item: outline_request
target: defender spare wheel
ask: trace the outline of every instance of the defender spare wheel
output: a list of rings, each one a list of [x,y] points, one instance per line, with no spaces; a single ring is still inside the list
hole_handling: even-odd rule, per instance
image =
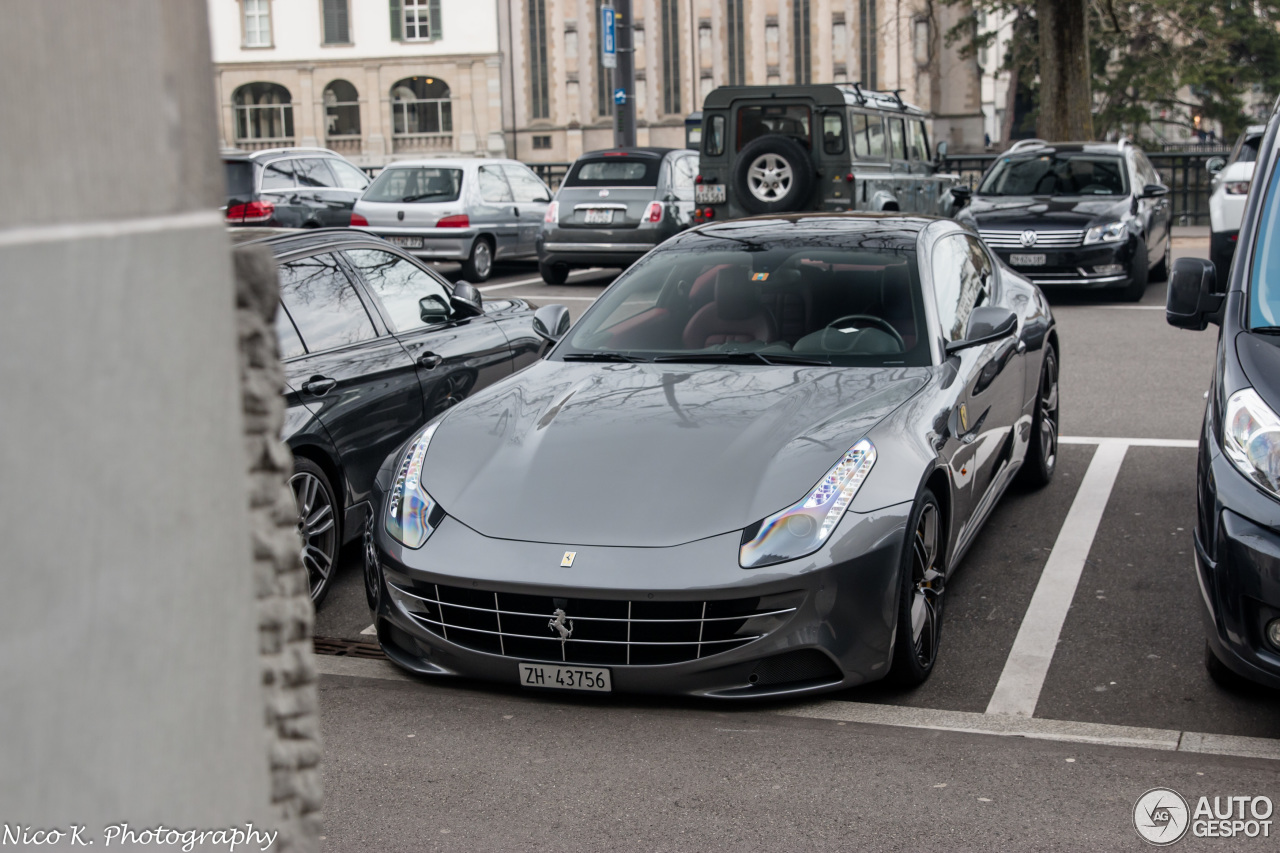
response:
[[[805,209],[813,189],[814,169],[808,153],[797,140],[781,135],[768,135],[755,139],[744,146],[737,156],[733,172],[734,192],[743,208],[752,213],[759,214],[799,211]]]

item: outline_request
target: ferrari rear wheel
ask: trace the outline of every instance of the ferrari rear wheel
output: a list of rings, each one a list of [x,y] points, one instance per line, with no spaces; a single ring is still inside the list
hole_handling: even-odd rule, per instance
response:
[[[945,545],[939,504],[931,491],[925,490],[920,496],[912,513],[901,573],[902,580],[893,659],[888,679],[898,685],[912,687],[920,685],[929,677],[935,664],[939,647],[945,584]]]
[[[1059,435],[1059,375],[1055,349],[1050,345],[1046,345],[1032,426],[1030,443],[1021,473],[1024,482],[1031,487],[1043,487],[1050,483],[1055,472]]]

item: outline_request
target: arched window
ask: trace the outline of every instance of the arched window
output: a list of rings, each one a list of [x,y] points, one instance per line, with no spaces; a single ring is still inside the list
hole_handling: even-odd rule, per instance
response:
[[[361,134],[360,123],[360,114],[357,90],[349,81],[339,79],[333,81],[324,89],[323,98],[326,114],[326,134],[327,138],[342,137],[357,137]]]
[[[271,143],[292,144],[294,132],[290,91],[281,85],[263,82],[255,82],[238,87],[233,94],[237,143],[249,141],[266,141]]]
[[[452,147],[452,117],[449,85],[437,77],[417,76],[398,81],[391,89],[393,128],[393,146],[396,151],[438,148]]]

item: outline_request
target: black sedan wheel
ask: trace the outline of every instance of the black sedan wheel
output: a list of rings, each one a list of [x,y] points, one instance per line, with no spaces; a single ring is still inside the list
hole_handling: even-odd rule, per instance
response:
[[[321,468],[309,459],[297,458],[295,462],[295,472],[289,481],[299,516],[298,531],[302,546],[302,562],[307,571],[312,600],[318,605],[330,589],[336,566],[340,539],[337,518],[337,503],[327,477]]]
[[[541,277],[546,284],[553,285],[563,285],[567,280],[570,270],[567,264],[557,263],[549,264],[540,262],[538,266],[539,272]]]
[[[367,519],[363,543],[364,574],[366,597],[370,610],[376,613],[380,602],[382,586],[381,581],[381,570],[373,534],[373,515]]]
[[[1050,346],[1046,346],[1033,419],[1031,440],[1022,471],[1022,480],[1032,487],[1041,487],[1049,484],[1054,475],[1059,434],[1059,390],[1056,351]]]
[[[902,686],[917,686],[928,678],[935,664],[940,641],[945,575],[943,563],[943,544],[940,508],[934,495],[926,490],[920,497],[912,514],[911,534],[904,550],[903,580],[893,661],[889,676],[890,680]]]

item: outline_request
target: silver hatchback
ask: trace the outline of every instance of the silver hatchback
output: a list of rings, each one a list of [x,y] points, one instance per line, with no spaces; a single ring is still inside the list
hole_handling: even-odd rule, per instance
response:
[[[399,161],[385,167],[354,206],[351,225],[373,232],[422,259],[461,261],[463,279],[479,283],[489,278],[495,260],[535,259],[537,238],[552,193],[530,169],[514,160],[457,158]]]

